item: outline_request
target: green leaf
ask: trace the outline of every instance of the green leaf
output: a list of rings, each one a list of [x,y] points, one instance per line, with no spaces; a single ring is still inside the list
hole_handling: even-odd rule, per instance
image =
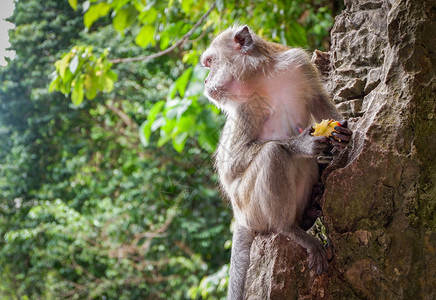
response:
[[[84,17],[84,25],[88,28],[90,28],[93,23],[100,18],[106,15],[107,15],[111,8],[111,7],[108,3],[104,2],[101,2],[91,6],[85,14]]]
[[[77,0],[68,0],[69,5],[75,10],[77,10]]]
[[[144,48],[150,44],[154,41],[154,36],[155,30],[153,26],[149,25],[144,25],[146,26],[143,26],[138,34],[135,39],[136,44]]]
[[[184,55],[182,59],[183,62],[192,65],[197,65],[197,64],[199,60],[199,54],[196,50],[193,50],[189,51],[185,54]]]
[[[130,2],[132,1],[130,0],[112,0],[111,3],[111,4],[114,9],[114,10],[118,10],[125,5]]]
[[[114,81],[110,78],[108,76],[104,76],[104,83],[103,92],[108,93],[110,93],[113,89],[114,85]]]
[[[165,31],[161,33],[160,38],[160,42],[159,46],[161,50],[163,50],[167,48],[169,44],[170,40],[169,33]]]
[[[147,121],[143,122],[139,130],[139,134],[141,142],[146,148],[149,144],[151,134],[152,130],[151,132],[152,121],[151,123],[148,119]]]
[[[88,100],[91,100],[95,98],[97,94],[98,85],[98,81],[97,77],[93,74],[86,74],[85,77],[84,81],[85,95]]]
[[[51,82],[48,89],[49,92],[53,92],[55,90],[59,90],[60,78],[59,76],[55,76]]]
[[[117,11],[115,16],[113,19],[113,23],[114,27],[118,32],[123,33],[126,28],[134,23],[136,16],[137,12],[135,8],[132,6],[127,7],[129,8],[124,8]]]
[[[166,118],[171,119],[175,119],[179,120],[184,112],[188,109],[191,104],[191,100],[174,100],[170,102],[167,103],[175,103],[175,105],[168,105],[168,107],[165,112],[165,114]]]
[[[160,134],[162,135],[164,132],[164,135],[169,135],[169,136],[171,139],[174,131],[174,129],[177,123],[176,120],[163,119],[166,121],[162,123],[160,128],[161,128]],[[155,123],[159,121],[160,119],[159,117],[155,122]],[[153,126],[152,129],[153,131]]]
[[[171,99],[175,97],[176,91],[178,91],[181,97],[184,97],[185,92],[193,71],[193,69],[194,68],[190,67],[176,80],[174,86],[172,90],[170,90],[170,94],[169,96]]]
[[[188,134],[187,132],[182,132],[174,137],[172,141],[172,144],[175,150],[180,153],[183,151],[185,145],[187,140]]]
[[[183,0],[182,2],[181,0],[182,8],[185,12],[185,13],[189,14],[192,8],[192,5],[194,1],[192,0]]]
[[[90,73],[87,73],[85,76],[84,83],[84,87],[86,90],[91,89],[93,84],[92,80],[92,76],[94,76]]]
[[[163,125],[164,127],[167,123],[166,119],[164,117],[160,117],[158,118],[152,123],[151,127],[151,131],[153,132],[162,127]]]
[[[195,120],[193,116],[185,116],[181,118],[180,119],[177,123],[177,125],[174,129],[174,131],[178,134],[182,132],[188,132],[186,133],[194,132],[195,128]]]
[[[162,125],[160,132],[159,130],[159,138],[157,142],[157,146],[160,147],[162,146],[172,139],[172,132],[174,128],[176,122],[172,120],[170,120],[160,125]],[[154,124],[159,121],[160,121],[161,118],[158,118],[155,122]],[[153,132],[153,127],[152,130]]]
[[[69,63],[71,55],[71,53],[67,53],[62,59],[57,61],[55,64],[57,70],[62,80],[63,79],[64,79]]]
[[[106,76],[113,80],[114,81],[116,81],[118,76],[117,75],[114,71],[111,70],[106,72]],[[109,66],[111,65],[106,65]]]
[[[160,131],[160,136],[157,142],[157,147],[161,147],[165,144],[171,140],[171,135],[168,134],[163,130]]]
[[[71,96],[71,98],[74,105],[78,105],[82,103],[84,97],[83,80],[79,80],[75,83]]]
[[[78,55],[75,55],[71,61],[70,61],[69,65],[69,69],[72,74],[74,74],[76,71],[79,64],[79,59]]]
[[[140,139],[142,144],[147,147],[149,144],[150,138],[152,131],[154,131],[164,124],[165,124],[165,119],[162,117],[157,120],[156,119],[161,112],[165,104],[165,101],[161,100],[161,101],[156,102],[150,110],[147,116],[147,121],[143,122],[140,128]]]
[[[158,14],[158,13],[154,7],[152,7],[148,10],[144,11],[140,13],[139,17],[138,17],[141,22],[145,24],[150,24],[156,21]]]
[[[165,104],[165,101],[161,100],[161,101],[156,102],[150,110],[147,116],[147,120],[151,122],[153,122],[156,118],[158,113],[160,113]]]
[[[206,150],[210,152],[213,152],[215,149],[218,142],[219,136],[218,131],[215,132],[211,132],[201,131],[198,137],[198,142],[201,147]]]
[[[118,11],[117,11],[115,16],[113,19],[113,25],[116,30],[121,33],[123,33],[124,30],[127,26],[128,15],[128,11],[126,9],[122,9]]]

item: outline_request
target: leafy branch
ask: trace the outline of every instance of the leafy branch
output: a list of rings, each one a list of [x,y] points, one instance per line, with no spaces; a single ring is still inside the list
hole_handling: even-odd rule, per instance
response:
[[[68,96],[70,93],[73,104],[77,105],[81,104],[84,98],[91,100],[95,98],[98,92],[110,93],[118,76],[111,69],[113,64],[141,61],[148,61],[167,54],[184,45],[210,14],[216,6],[214,2],[205,14],[203,14],[193,27],[181,38],[172,45],[164,50],[151,55],[127,58],[108,59],[109,49],[105,49],[99,56],[93,53],[93,47],[77,46],[74,47],[59,60],[55,64],[55,70],[52,81],[49,87],[49,91],[59,91]],[[147,10],[135,1],[136,11],[132,5],[126,7],[120,6],[119,1],[114,1],[110,4],[105,2],[100,2],[89,7],[84,17],[85,27],[90,28],[95,21],[100,18],[109,13],[110,9],[114,8],[115,13],[114,22],[114,26],[118,31],[123,32],[125,28],[132,24],[130,20],[135,17],[138,11],[147,12],[146,16],[147,20],[135,39],[138,45],[144,47],[154,42],[153,36],[154,28],[148,24],[151,20],[155,20],[157,14],[153,6]],[[70,5],[77,10],[77,1],[70,1]],[[143,20],[146,18],[140,14],[137,19]]]
[[[93,53],[93,47],[75,46],[59,60],[55,64],[56,69],[49,87],[49,91],[59,91],[68,96],[71,92],[71,97],[73,104],[77,105],[81,104],[85,96],[89,100],[94,99],[99,91],[110,93],[113,89],[117,76],[111,69],[112,64],[107,59],[108,49],[104,50],[100,57],[96,57]]]
[[[212,10],[216,7],[216,3],[213,3],[211,7],[209,9],[199,20],[184,36],[171,46],[164,50],[154,54],[146,56],[135,57],[131,58],[125,58],[111,59],[110,62],[115,64],[120,63],[132,62],[139,61],[148,61],[167,54],[173,51],[177,48],[183,45],[192,35],[195,31],[204,21],[208,16]]]

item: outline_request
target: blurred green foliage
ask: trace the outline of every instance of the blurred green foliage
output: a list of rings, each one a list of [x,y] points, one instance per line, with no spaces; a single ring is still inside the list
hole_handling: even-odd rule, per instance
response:
[[[64,0],[17,0],[14,14],[9,20],[17,26],[10,32],[11,48],[16,51],[16,58],[0,69],[0,299],[221,299],[225,297],[227,285],[231,213],[227,203],[220,197],[211,159],[224,118],[202,95],[205,70],[198,66],[198,58],[216,33],[237,21],[251,26],[258,34],[273,41],[311,49],[328,47],[327,35],[338,3],[324,0],[264,1],[154,1],[132,0],[90,1]],[[154,55],[166,49],[170,49],[166,55]]]
[[[210,112],[216,111],[209,106],[207,115],[197,101],[202,95],[201,80],[205,75],[202,69],[193,67],[198,63],[200,54],[212,37],[225,28],[237,22],[249,24],[260,35],[276,42],[298,47],[325,48],[327,32],[332,24],[332,10],[323,0],[263,1],[195,1],[191,0],[146,2],[141,0],[114,0],[108,1],[92,0],[83,2],[84,24],[87,30],[91,30],[99,20],[105,17],[122,36],[134,36],[135,45],[149,49],[154,49],[156,53],[172,49],[175,44],[181,46],[174,49],[172,54],[184,63],[185,70],[176,81],[166,100],[172,103],[170,107],[156,102],[151,118],[141,126],[141,139],[146,146],[152,131],[157,131],[160,137],[158,142],[159,146],[171,141],[175,149],[179,152],[183,151],[186,140],[199,134],[198,141],[203,148],[213,149],[216,142],[216,136],[210,137],[210,132],[215,132],[215,123],[207,122],[211,117]],[[97,92],[111,92],[116,75],[111,69],[113,63],[131,63],[139,60],[151,60],[148,56],[128,58],[107,59],[109,51],[106,47],[100,54],[93,53],[91,46],[86,47],[82,45],[74,47],[55,63],[56,68],[50,88],[71,96],[72,103],[79,105],[85,97],[90,100],[94,98]],[[75,9],[79,9],[76,1],[70,1],[71,6]]]

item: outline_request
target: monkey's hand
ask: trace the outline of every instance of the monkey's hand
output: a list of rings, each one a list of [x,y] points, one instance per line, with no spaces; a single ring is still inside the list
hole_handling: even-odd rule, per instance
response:
[[[347,127],[348,125],[347,120],[345,120],[340,122],[340,126],[335,126],[334,129],[337,132],[332,132],[332,136],[329,139],[333,146],[340,149],[341,150],[345,148],[349,143],[351,139],[353,133],[352,130]]]
[[[308,126],[304,131],[298,130],[302,133],[298,137],[299,142],[301,142],[301,146],[305,152],[309,154],[309,156],[319,156],[324,152],[328,152],[331,148],[328,137],[322,136],[314,136],[311,134],[315,131],[312,126]]]

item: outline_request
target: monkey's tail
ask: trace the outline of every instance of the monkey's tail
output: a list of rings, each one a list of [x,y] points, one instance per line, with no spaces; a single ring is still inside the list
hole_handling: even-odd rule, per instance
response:
[[[243,226],[236,224],[232,242],[232,246],[230,268],[230,275],[228,291],[228,300],[242,300],[244,296],[244,288],[246,277],[247,271],[249,267],[250,259],[250,251],[252,243],[254,239],[254,234],[249,230]]]

